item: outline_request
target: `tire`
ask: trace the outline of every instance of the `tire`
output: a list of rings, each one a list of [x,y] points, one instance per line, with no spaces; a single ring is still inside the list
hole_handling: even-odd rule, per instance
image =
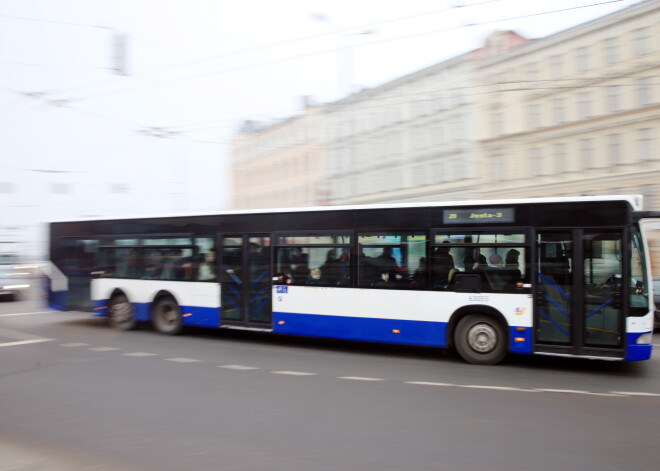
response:
[[[169,335],[177,335],[183,330],[183,320],[179,306],[173,298],[169,297],[162,297],[155,302],[152,311],[152,322],[156,331],[162,334]]]
[[[507,337],[501,323],[492,317],[481,314],[472,314],[464,317],[459,321],[454,333],[454,341],[455,347],[460,356],[467,362],[472,364],[487,365],[493,365],[498,363],[503,360],[507,353]]]
[[[108,310],[108,322],[110,326],[118,330],[127,331],[134,329],[137,323],[133,307],[126,296],[122,294],[114,295],[110,300]]]

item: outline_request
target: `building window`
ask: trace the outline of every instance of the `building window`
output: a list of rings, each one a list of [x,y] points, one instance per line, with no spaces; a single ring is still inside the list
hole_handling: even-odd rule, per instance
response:
[[[636,89],[637,97],[637,102],[638,106],[644,106],[652,104],[651,85],[651,80],[647,77],[637,79],[637,85]]]
[[[607,144],[608,148],[607,153],[608,155],[609,165],[615,166],[621,164],[621,140],[619,134],[609,134],[607,137]]]
[[[606,104],[608,112],[615,112],[620,110],[619,90],[619,86],[608,86],[605,91],[606,95]]]
[[[557,79],[562,78],[563,74],[563,61],[562,56],[558,55],[550,57],[550,79]]]
[[[491,171],[489,176],[487,176],[487,180],[491,181],[495,183],[505,180],[507,175],[507,170],[505,167],[505,161],[504,156],[500,154],[496,154],[491,156]]]
[[[526,70],[525,75],[526,73],[526,80],[529,82],[537,82],[539,79],[539,72],[538,63],[530,63],[525,66]]]
[[[580,139],[579,144],[579,148],[581,163],[583,169],[590,169],[593,165],[593,149],[594,145],[593,143],[593,139]]]
[[[552,104],[554,124],[561,124],[565,122],[565,100],[561,98],[553,99]]]
[[[652,129],[648,128],[643,129],[639,129],[637,132],[637,147],[638,159],[642,161],[649,161],[653,159],[653,140]]]
[[[533,148],[529,150],[529,156],[528,154],[530,171],[532,177],[543,175],[543,164],[541,150],[540,148]]]
[[[528,121],[531,129],[537,129],[541,127],[541,118],[540,105],[536,104],[532,104],[527,106],[528,116]]]
[[[578,95],[578,116],[581,120],[589,117],[592,115],[591,102],[591,92],[579,92]]]
[[[576,72],[582,72],[589,70],[589,50],[586,46],[575,49],[576,67]]]
[[[617,38],[608,38],[603,41],[603,59],[605,65],[610,65],[616,63],[618,60],[618,55]]]
[[[557,174],[563,173],[567,171],[566,164],[566,146],[564,143],[554,144],[554,149],[555,169]]]
[[[637,57],[645,55],[649,53],[651,49],[650,44],[650,36],[648,28],[641,28],[633,31],[633,54]]]
[[[491,132],[491,136],[495,137],[500,136],[504,133],[504,125],[503,114],[500,112],[491,113],[490,118]]]
[[[412,148],[416,151],[420,151],[427,148],[427,143],[426,141],[427,135],[426,131],[422,129],[417,129],[419,130],[414,131],[412,135]]]

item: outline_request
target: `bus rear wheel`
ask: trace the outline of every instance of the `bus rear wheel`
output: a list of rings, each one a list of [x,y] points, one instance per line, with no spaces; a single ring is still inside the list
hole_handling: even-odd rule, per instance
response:
[[[110,326],[122,331],[126,331],[134,329],[136,325],[136,321],[133,306],[125,295],[121,294],[115,294],[110,300],[108,308],[108,321]]]
[[[503,360],[507,353],[506,346],[506,335],[501,323],[492,317],[481,314],[471,314],[462,318],[459,322],[454,333],[454,342],[456,349],[461,357],[466,361],[473,364],[488,365],[496,364]]]
[[[152,322],[156,330],[160,333],[167,335],[177,335],[182,331],[183,325],[183,318],[178,304],[172,297],[161,297],[155,303],[152,312]]]

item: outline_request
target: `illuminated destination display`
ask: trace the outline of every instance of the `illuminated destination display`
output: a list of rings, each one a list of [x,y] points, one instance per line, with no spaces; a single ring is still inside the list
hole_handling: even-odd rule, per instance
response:
[[[484,208],[482,209],[452,209],[443,211],[443,222],[446,224],[475,224],[498,223],[509,223],[514,222],[514,208]]]

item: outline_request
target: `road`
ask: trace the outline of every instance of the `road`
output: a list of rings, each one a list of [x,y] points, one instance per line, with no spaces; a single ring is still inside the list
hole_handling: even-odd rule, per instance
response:
[[[162,470],[442,470],[651,470],[660,467],[659,435],[660,425],[660,359],[631,364],[534,357],[513,357],[495,367],[469,365],[439,350],[274,337],[233,331],[192,331],[177,337],[163,337],[145,328],[126,333],[115,332],[86,313],[51,313],[38,298],[0,304],[0,470]]]

